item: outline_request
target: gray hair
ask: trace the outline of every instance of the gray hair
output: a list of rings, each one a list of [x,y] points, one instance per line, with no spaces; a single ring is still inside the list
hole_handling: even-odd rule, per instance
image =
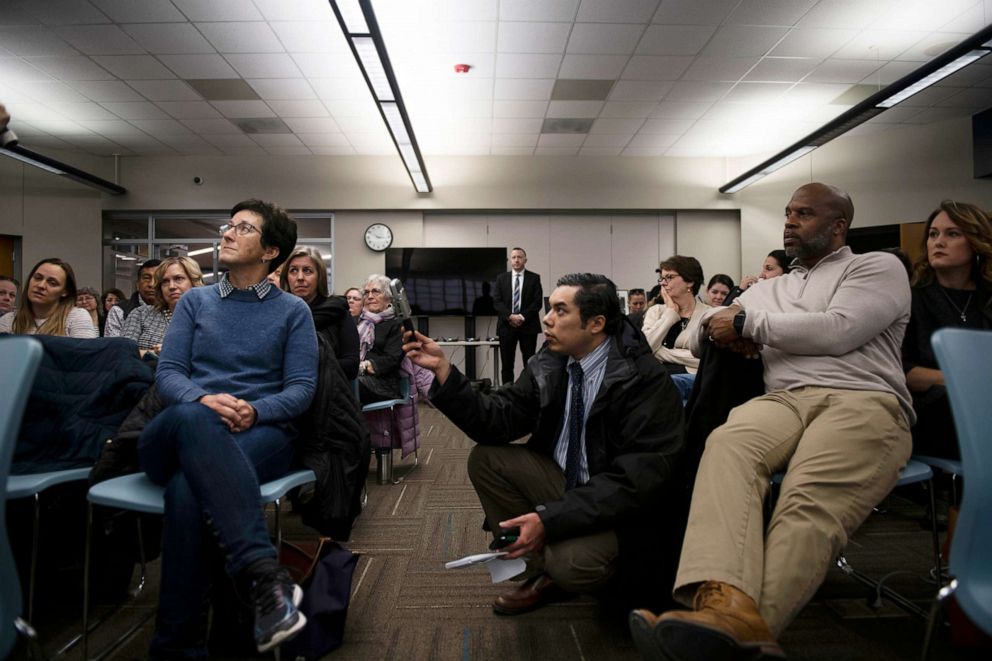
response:
[[[390,290],[390,279],[384,275],[378,274],[370,274],[366,280],[365,288],[368,289],[369,285],[373,285],[382,290],[384,300],[388,303],[392,303],[392,298]]]

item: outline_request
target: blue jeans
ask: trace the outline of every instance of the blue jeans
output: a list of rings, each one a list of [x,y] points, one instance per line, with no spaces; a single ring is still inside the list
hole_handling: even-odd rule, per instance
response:
[[[140,465],[154,483],[166,486],[159,603],[156,630],[151,646],[152,656],[166,655],[172,658],[201,658],[206,656],[205,638],[210,556],[217,545],[224,554],[226,572],[233,577],[255,561],[278,556],[269,539],[259,494],[259,484],[287,474],[293,453],[291,428],[261,424],[232,435],[217,413],[200,403],[185,403],[167,407],[146,426],[139,440]]]
[[[680,394],[684,406],[686,405],[693,388],[695,376],[695,374],[683,373],[678,374],[671,374],[670,376],[673,382],[676,386]]]

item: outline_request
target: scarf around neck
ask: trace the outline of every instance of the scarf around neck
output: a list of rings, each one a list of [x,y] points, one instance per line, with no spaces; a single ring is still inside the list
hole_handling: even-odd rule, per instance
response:
[[[360,340],[360,360],[365,360],[367,354],[373,345],[375,337],[375,325],[384,320],[395,318],[395,312],[391,306],[380,313],[374,313],[364,308],[358,321],[358,329]]]

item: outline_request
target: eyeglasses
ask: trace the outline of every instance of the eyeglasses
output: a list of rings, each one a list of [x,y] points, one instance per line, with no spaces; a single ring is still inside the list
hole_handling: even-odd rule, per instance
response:
[[[218,230],[219,234],[223,235],[233,228],[238,236],[246,236],[253,232],[258,232],[259,230],[252,224],[246,221],[235,224],[227,223],[220,226]]]
[[[658,281],[660,283],[665,284],[672,281],[672,280],[681,276],[678,274],[671,274],[667,275],[663,275],[659,276]]]
[[[383,291],[377,288],[373,288],[371,289],[363,290],[362,295],[365,296],[374,295],[378,296],[383,294]]]
[[[346,299],[348,301],[360,301],[362,300],[362,296],[354,295],[350,295],[352,296],[347,296]]]

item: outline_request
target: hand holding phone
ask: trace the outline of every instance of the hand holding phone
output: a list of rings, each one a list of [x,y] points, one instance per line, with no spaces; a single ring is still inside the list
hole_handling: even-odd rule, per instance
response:
[[[499,533],[490,545],[489,549],[496,551],[504,548],[517,541],[520,535],[520,528],[518,526],[510,528],[500,528]]]

